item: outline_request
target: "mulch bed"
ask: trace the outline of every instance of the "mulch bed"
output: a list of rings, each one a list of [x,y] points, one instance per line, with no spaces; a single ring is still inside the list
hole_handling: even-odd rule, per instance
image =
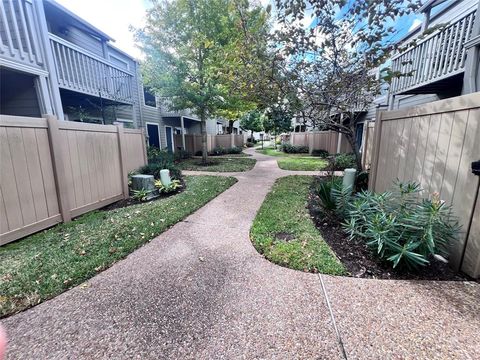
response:
[[[350,276],[362,278],[393,279],[416,280],[447,280],[464,281],[469,279],[461,274],[456,273],[446,264],[437,260],[433,260],[429,266],[419,268],[414,272],[408,271],[408,269],[393,269],[389,263],[382,262],[374,257],[371,252],[363,242],[352,240],[344,232],[341,225],[335,215],[327,212],[321,207],[318,197],[312,192],[309,195],[308,208],[313,221],[325,240],[345,267],[350,274]],[[314,181],[320,181],[320,177]]]

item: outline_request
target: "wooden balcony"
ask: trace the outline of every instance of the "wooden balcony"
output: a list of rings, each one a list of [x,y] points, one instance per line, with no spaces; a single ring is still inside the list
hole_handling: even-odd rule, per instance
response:
[[[108,61],[89,52],[53,34],[49,34],[51,48],[53,52],[59,87],[70,90],[104,98],[115,101],[129,104],[133,103],[133,96],[132,91],[135,79],[133,73],[117,67]]]
[[[7,61],[25,65],[33,68],[44,69],[44,60],[42,52],[40,30],[36,11],[35,4],[30,1],[20,0],[0,0],[0,58]]]
[[[402,75],[393,79],[391,87],[391,92],[396,95],[403,94],[435,93],[438,89],[435,84],[443,84],[448,86],[448,82],[442,81],[464,72],[466,53],[465,43],[470,39],[475,18],[475,11],[472,11],[464,17],[457,21],[433,33],[417,42],[414,46],[409,48],[405,51],[396,55],[392,59],[392,72]]]

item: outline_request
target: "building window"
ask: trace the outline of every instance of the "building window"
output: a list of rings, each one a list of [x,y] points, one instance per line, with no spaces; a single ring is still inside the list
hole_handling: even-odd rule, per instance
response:
[[[150,88],[144,87],[144,101],[145,105],[149,106],[156,107],[156,98],[154,92],[149,89]]]

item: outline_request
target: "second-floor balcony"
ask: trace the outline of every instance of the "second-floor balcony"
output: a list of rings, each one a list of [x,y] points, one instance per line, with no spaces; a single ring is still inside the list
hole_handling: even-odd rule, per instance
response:
[[[470,39],[475,19],[475,11],[472,11],[459,20],[435,31],[427,36],[406,46],[406,50],[396,55],[392,59],[392,71],[399,76],[394,78],[391,85],[391,92],[396,95],[401,94],[430,93],[435,92],[435,84],[464,72],[466,56],[466,50],[465,43]]]
[[[136,85],[134,73],[117,66],[106,58],[97,55],[56,35],[46,32],[47,25],[42,26],[43,17],[42,3],[28,0],[0,0],[0,63],[15,67],[23,71],[38,74],[48,74],[47,60],[52,54],[56,76],[60,88],[95,96],[118,102],[129,104],[133,103],[133,89]]]
[[[66,89],[104,98],[118,102],[129,103],[133,103],[132,91],[134,78],[134,74],[123,69],[117,67],[108,61],[89,52],[52,34],[49,33],[50,43],[53,53],[59,86]]]

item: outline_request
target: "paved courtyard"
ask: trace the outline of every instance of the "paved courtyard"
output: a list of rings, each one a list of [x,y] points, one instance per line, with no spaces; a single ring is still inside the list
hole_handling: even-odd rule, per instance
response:
[[[374,280],[309,274],[280,267],[269,262],[256,252],[249,239],[249,230],[256,213],[276,179],[294,173],[278,169],[275,158],[255,153],[249,149],[258,162],[250,172],[231,174],[240,181],[202,208],[121,261],[82,285],[31,309],[2,320],[10,339],[7,359],[322,359],[480,359],[480,284],[467,282],[439,282]]]

